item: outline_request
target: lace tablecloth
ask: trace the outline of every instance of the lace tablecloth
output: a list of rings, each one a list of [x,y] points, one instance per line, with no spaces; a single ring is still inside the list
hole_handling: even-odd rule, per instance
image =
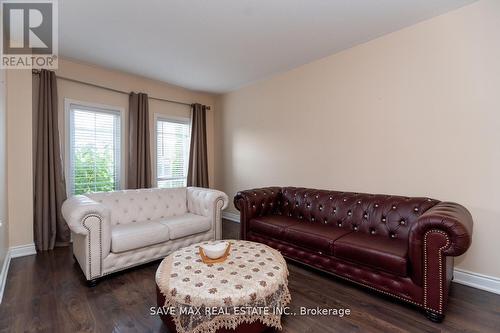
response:
[[[281,329],[281,311],[291,300],[288,288],[288,269],[285,261],[279,252],[263,244],[245,241],[229,240],[232,244],[229,257],[223,263],[207,264],[203,263],[198,253],[200,243],[179,250],[171,254],[162,261],[156,273],[156,282],[159,289],[166,299],[164,308],[169,308],[170,314],[176,326],[178,333],[214,332],[219,328],[233,329],[243,322],[249,323],[259,320],[266,325]]]

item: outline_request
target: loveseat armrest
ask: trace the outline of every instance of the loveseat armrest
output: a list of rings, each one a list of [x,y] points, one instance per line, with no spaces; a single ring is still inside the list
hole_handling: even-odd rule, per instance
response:
[[[103,272],[103,259],[110,253],[111,243],[111,212],[109,208],[102,204],[95,201],[84,195],[76,195],[65,201],[62,206],[62,214],[73,234],[73,252],[79,263],[87,279],[92,280],[102,276]]]
[[[75,195],[65,201],[62,206],[62,214],[71,231],[78,234],[87,235],[89,231],[83,224],[85,217],[91,215],[96,215],[100,216],[103,222],[109,223],[110,219],[110,210],[102,204],[95,201],[84,195]]]
[[[228,197],[225,193],[217,190],[197,187],[187,187],[187,201],[188,211],[191,213],[207,217],[211,219],[211,223],[215,239],[220,239],[222,236],[222,211],[227,207],[229,202]]]
[[[260,188],[242,191],[238,192],[234,198],[234,207],[240,211],[240,239],[246,239],[247,225],[252,218],[268,214],[272,214],[278,211],[282,188],[280,187],[267,187],[265,188]]]

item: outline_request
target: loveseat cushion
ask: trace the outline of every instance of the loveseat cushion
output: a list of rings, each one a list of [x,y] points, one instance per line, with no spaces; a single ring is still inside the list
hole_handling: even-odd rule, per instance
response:
[[[210,218],[203,216],[190,213],[187,213],[182,215],[168,218],[159,221],[159,223],[163,225],[169,229],[170,239],[176,239],[207,231],[210,230],[211,226]]]
[[[296,245],[330,255],[333,255],[333,242],[340,237],[353,231],[351,230],[343,228],[338,228],[332,225],[309,222],[302,222],[286,229],[284,233],[284,238],[286,241]]]
[[[286,228],[299,224],[301,222],[297,219],[285,216],[275,215],[268,215],[254,218],[249,221],[249,230],[252,231],[275,238],[280,239],[283,235]]]
[[[160,223],[152,221],[141,221],[132,223],[116,225],[112,227],[111,234],[111,251],[115,253],[123,252],[160,243],[164,242],[169,240],[169,229]]]
[[[407,276],[408,272],[408,244],[406,240],[400,239],[391,239],[381,236],[377,236],[355,232],[337,239],[334,243],[334,256],[343,259],[380,270],[395,274],[401,276]]]

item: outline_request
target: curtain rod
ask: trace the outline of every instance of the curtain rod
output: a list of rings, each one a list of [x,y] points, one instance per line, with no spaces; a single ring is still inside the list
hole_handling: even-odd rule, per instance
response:
[[[57,78],[63,80],[67,81],[86,85],[106,90],[117,93],[129,95],[129,92],[124,91],[108,87],[103,86],[96,84],[78,80],[62,76],[56,75]],[[171,103],[189,106],[191,106],[191,103],[182,102],[178,101],[148,96],[148,99],[151,99]],[[32,73],[38,75],[41,71],[34,69],[33,68]],[[207,110],[211,110],[210,106],[206,106]]]

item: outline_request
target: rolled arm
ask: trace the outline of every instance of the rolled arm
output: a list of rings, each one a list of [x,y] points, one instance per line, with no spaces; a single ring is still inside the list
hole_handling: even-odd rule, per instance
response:
[[[69,227],[73,233],[73,252],[88,280],[94,279],[102,276],[103,259],[110,253],[111,243],[111,212],[106,206],[95,201],[84,195],[78,195],[70,198],[63,203],[62,209],[62,213]]]
[[[246,229],[248,221],[255,217],[275,213],[279,208],[279,201],[281,197],[281,187],[268,187],[264,188],[260,188],[242,191],[238,192],[234,198],[234,205],[240,212],[240,236],[242,239],[246,239]]]
[[[109,223],[110,219],[110,210],[105,206],[83,195],[76,195],[65,201],[62,206],[62,214],[70,229],[75,233],[83,235],[88,234],[88,230],[83,224],[87,216],[96,215],[100,217],[104,223]]]
[[[470,246],[473,226],[472,216],[466,208],[458,204],[449,202],[441,202],[422,214],[411,227],[409,235],[409,248],[412,273],[411,277],[414,282],[423,286],[423,304],[425,308],[441,315],[446,307],[448,290],[452,278],[453,260],[446,260],[446,256],[458,256],[464,253]]]
[[[420,216],[418,220],[411,226],[409,237],[410,252],[420,252],[423,246],[425,235],[429,230],[438,230],[444,232],[449,239],[450,243],[448,247],[443,250],[443,254],[447,256],[458,256],[464,253],[469,247],[471,243],[473,227],[473,221],[470,212],[464,207],[456,203],[448,202],[440,202]]]
[[[187,187],[187,195],[188,211],[194,214],[205,216],[211,218],[215,235],[215,239],[220,239],[222,235],[222,225],[221,227],[222,212],[228,205],[229,201],[228,196],[223,192],[217,190],[197,187]]]

